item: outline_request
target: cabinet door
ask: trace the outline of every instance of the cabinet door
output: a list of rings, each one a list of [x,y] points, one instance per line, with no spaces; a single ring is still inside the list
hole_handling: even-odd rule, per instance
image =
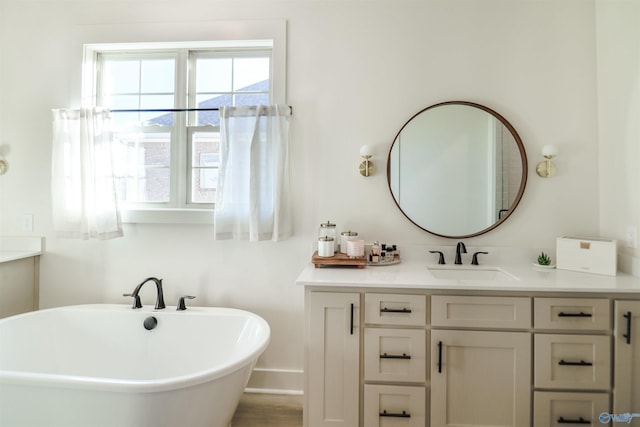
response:
[[[0,305],[0,318],[6,317],[30,311],[37,309],[37,270],[39,263],[39,257],[31,257],[8,262],[0,263]]]
[[[629,425],[636,427],[640,426],[640,305],[640,301],[615,301],[615,342],[614,395],[613,414],[631,413],[635,415]]]
[[[307,386],[305,392],[305,422],[308,427],[335,426],[354,427],[359,425],[359,351],[360,334],[359,330],[360,296],[354,293],[307,292],[307,343],[306,356]]]
[[[454,426],[509,426],[518,427],[530,425],[531,373],[531,337],[529,333],[519,332],[500,332],[431,330],[431,427]]]

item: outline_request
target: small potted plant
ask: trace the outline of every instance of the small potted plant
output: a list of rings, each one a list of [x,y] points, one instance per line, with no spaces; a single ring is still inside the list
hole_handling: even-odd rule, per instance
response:
[[[551,260],[549,256],[544,252],[541,252],[538,256],[537,260],[539,265],[548,266],[551,264]]]
[[[533,264],[535,265],[544,268],[553,268],[553,266],[551,263],[551,259],[549,255],[544,252],[540,252],[540,253],[537,258],[537,263]]]

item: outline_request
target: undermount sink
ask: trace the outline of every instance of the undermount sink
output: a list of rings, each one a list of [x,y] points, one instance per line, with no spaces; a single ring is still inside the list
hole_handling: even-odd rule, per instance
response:
[[[434,277],[440,279],[463,280],[475,281],[476,280],[505,281],[510,281],[519,280],[517,277],[498,267],[488,266],[458,266],[435,265],[427,267]]]

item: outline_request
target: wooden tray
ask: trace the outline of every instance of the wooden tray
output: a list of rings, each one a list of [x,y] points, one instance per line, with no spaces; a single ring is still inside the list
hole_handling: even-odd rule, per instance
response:
[[[312,262],[316,268],[323,267],[336,267],[341,266],[363,268],[366,266],[367,262],[365,257],[357,258],[353,259],[342,253],[338,253],[332,257],[322,257],[318,256],[318,252],[316,250],[312,257]]]

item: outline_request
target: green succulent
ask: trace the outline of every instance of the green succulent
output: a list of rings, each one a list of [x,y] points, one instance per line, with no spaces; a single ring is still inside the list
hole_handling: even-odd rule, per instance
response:
[[[549,265],[551,264],[551,260],[549,256],[546,253],[542,252],[541,252],[538,257],[537,260],[539,265]]]

